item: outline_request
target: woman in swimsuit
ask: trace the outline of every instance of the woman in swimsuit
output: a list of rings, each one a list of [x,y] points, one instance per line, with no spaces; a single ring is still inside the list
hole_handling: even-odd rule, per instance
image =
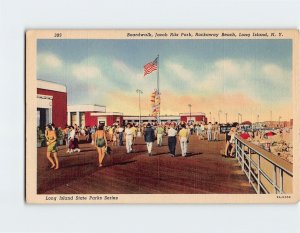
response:
[[[46,136],[47,144],[47,158],[50,162],[51,164],[51,168],[54,168],[56,171],[59,167],[59,164],[57,156],[57,138],[55,130],[54,131],[52,125],[48,124],[46,133],[47,132]],[[51,157],[51,153],[53,154],[54,160]]]
[[[107,145],[107,141],[104,129],[104,127],[101,123],[95,133],[95,144],[97,149],[98,155],[99,167],[103,167],[102,162],[104,158],[105,152]]]

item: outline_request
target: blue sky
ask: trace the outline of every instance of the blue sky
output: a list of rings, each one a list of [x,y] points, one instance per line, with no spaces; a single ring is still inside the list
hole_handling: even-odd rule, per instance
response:
[[[137,114],[137,95],[135,90],[138,88],[143,90],[142,101],[142,114],[150,114],[150,105],[149,98],[152,91],[156,86],[156,71],[143,78],[143,66],[148,62],[155,59],[158,53],[160,57],[160,90],[162,94],[161,114],[176,114],[189,111],[187,105],[191,103],[193,112],[204,111],[207,115],[210,111],[214,117],[220,109],[223,114],[227,111],[229,120],[236,121],[237,113],[242,113],[245,120],[255,120],[258,113],[261,120],[269,120],[271,110],[274,120],[280,116],[286,120],[291,118],[292,110],[292,40],[81,40],[73,39],[71,40],[38,40],[37,53],[37,78],[65,84],[68,90],[68,104],[97,104],[106,105],[108,111],[119,111],[125,114]]]

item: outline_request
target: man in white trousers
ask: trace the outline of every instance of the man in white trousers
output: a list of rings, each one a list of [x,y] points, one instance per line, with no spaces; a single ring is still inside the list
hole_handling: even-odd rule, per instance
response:
[[[125,128],[125,133],[126,147],[127,153],[131,153],[132,151],[133,134],[133,132],[131,128],[132,127],[130,123],[128,123],[126,129]]]
[[[184,157],[186,157],[187,153],[187,144],[189,135],[189,131],[190,130],[186,129],[186,125],[184,124],[183,124],[181,129],[178,134],[179,138],[179,142],[181,147],[182,155]]]
[[[158,125],[157,130],[156,128],[157,132],[157,144],[158,146],[162,146],[162,142],[164,130],[165,129],[161,126],[163,125]]]

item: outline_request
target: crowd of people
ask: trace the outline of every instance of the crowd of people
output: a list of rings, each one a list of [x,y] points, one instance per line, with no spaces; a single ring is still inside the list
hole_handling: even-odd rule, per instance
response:
[[[220,127],[218,123],[213,124],[210,122],[207,124],[201,122],[194,124],[183,122],[178,123],[172,122],[159,124],[153,123],[146,123],[140,124],[128,123],[124,126],[117,123],[110,126],[104,126],[102,123],[97,126],[89,127],[89,126],[81,128],[76,124],[70,126],[66,125],[62,131],[66,147],[66,153],[68,154],[80,152],[79,143],[80,139],[84,138],[85,142],[88,142],[95,146],[98,153],[98,157],[99,167],[103,166],[102,162],[107,151],[111,150],[110,146],[120,147],[124,145],[124,140],[127,155],[128,154],[132,153],[135,142],[138,135],[143,136],[146,146],[148,155],[151,156],[155,140],[157,141],[157,147],[163,146],[163,137],[167,136],[167,142],[170,156],[175,157],[176,145],[179,144],[181,149],[181,154],[183,157],[187,157],[188,145],[190,136],[194,134],[201,140],[218,141],[220,133]],[[58,169],[59,167],[59,162],[57,156],[58,149],[57,148],[57,132],[54,124],[49,124],[46,128],[45,133],[47,144],[47,158],[51,164],[51,168]],[[54,160],[52,159],[51,154],[53,155]]]
[[[177,122],[169,122],[159,124],[155,123],[144,123],[140,125],[137,123],[128,123],[124,126],[120,124],[116,123],[111,126],[104,126],[102,123],[97,126],[80,128],[78,125],[70,126],[67,125],[62,131],[65,142],[67,154],[76,153],[80,153],[79,143],[80,139],[95,146],[98,153],[98,166],[103,167],[102,163],[106,154],[112,150],[111,147],[123,147],[125,142],[126,153],[129,154],[133,152],[137,136],[143,137],[147,151],[148,156],[152,156],[155,140],[158,148],[163,146],[163,137],[167,137],[168,152],[171,157],[175,157],[176,145],[179,144],[181,151],[181,156],[186,157],[188,153],[189,138],[194,134],[198,140],[206,140],[209,142],[219,141],[221,129],[218,122],[205,124],[204,122],[195,123],[193,124],[185,122],[175,123]],[[260,130],[250,131],[246,131],[236,123],[231,125],[229,132],[225,132],[225,143],[223,156],[228,157],[235,157],[235,137],[238,136],[251,142],[255,142],[258,138],[262,139],[267,137],[264,131]],[[45,136],[47,143],[47,159],[49,160],[51,168],[55,169],[59,168],[57,136],[57,129],[54,124],[48,124],[45,131]]]

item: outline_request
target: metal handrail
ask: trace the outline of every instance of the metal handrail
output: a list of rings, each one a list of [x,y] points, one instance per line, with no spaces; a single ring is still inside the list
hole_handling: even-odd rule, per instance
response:
[[[269,152],[262,149],[254,144],[243,139],[236,135],[235,139],[235,143],[236,157],[241,166],[242,170],[246,175],[249,181],[257,193],[261,193],[262,190],[265,193],[271,193],[271,189],[269,191],[265,184],[266,182],[271,184],[274,192],[281,194],[285,193],[283,189],[284,185],[284,174],[293,178],[292,165],[288,165],[286,161],[281,161]],[[273,166],[273,178],[269,177],[267,173],[261,166],[261,157],[266,161]],[[258,162],[255,162],[251,156],[255,153],[258,157]],[[279,171],[279,183],[278,185],[277,178],[277,171]],[[248,149],[246,152],[244,149],[245,145]],[[264,176],[265,182],[261,181]]]

